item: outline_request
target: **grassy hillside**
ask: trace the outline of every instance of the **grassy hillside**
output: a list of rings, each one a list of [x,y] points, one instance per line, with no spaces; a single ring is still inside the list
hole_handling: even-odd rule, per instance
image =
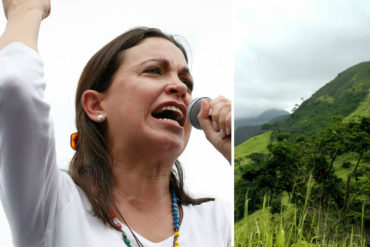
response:
[[[252,153],[267,153],[267,146],[271,140],[275,138],[279,132],[284,132],[289,133],[292,142],[298,135],[305,135],[310,136],[318,133],[328,127],[331,118],[336,115],[342,116],[347,120],[355,119],[362,116],[366,117],[370,117],[370,62],[364,62],[349,68],[343,72],[339,73],[337,77],[317,91],[312,97],[303,102],[299,108],[285,120],[276,123],[273,130],[254,137],[235,147],[235,152],[234,157],[237,165],[246,165],[250,160],[246,157]],[[348,159],[336,162],[335,167],[339,174],[345,173],[346,169],[341,167],[342,163],[346,161],[350,162],[351,158],[350,156]]]
[[[299,138],[293,143],[289,143],[286,135],[280,135],[277,140],[268,145],[269,155],[260,155],[244,152],[245,155],[249,154],[251,159],[249,163],[236,165],[235,180],[235,246],[283,246],[358,246],[365,247],[370,236],[370,186],[370,148],[370,118],[362,118],[361,122],[351,121],[345,122],[341,121],[333,124],[321,134],[316,135],[312,138]],[[254,139],[256,144],[263,139],[260,135]],[[253,142],[245,142],[246,146]]]
[[[234,152],[234,156],[235,160],[242,159],[247,159],[246,157],[251,154],[254,153],[268,153],[267,146],[270,142],[270,139],[272,131],[269,131],[254,137],[235,147]]]
[[[244,142],[252,137],[256,136],[262,133],[263,131],[261,126],[241,126],[243,127],[238,127],[235,131],[234,146],[237,146]]]
[[[265,129],[261,127],[265,124],[269,126],[277,122],[282,121],[289,116],[289,112],[284,110],[272,109],[271,110],[267,110],[262,113],[257,117],[247,118],[235,119],[234,123],[236,127],[235,129],[235,133],[234,146],[237,146],[244,142],[252,137],[256,136],[264,132],[269,128]]]
[[[286,119],[269,126],[270,131],[251,138],[235,148],[235,240],[235,247],[252,246],[331,246],[335,247],[350,246],[369,246],[370,232],[370,186],[370,152],[369,119],[361,119],[361,131],[357,120],[361,117],[370,117],[370,62],[364,62],[345,70],[302,103],[297,110]],[[329,127],[330,121],[335,116],[342,116],[344,121]],[[270,151],[269,155],[250,155],[254,153],[268,153],[268,145]],[[276,138],[282,131],[289,135],[283,134]],[[295,138],[302,135],[311,137]],[[361,151],[355,147],[362,147]],[[289,203],[284,202],[289,198]]]
[[[237,182],[240,178],[240,167],[249,164],[250,160],[247,156],[253,153],[266,153],[268,152],[267,147],[270,142],[272,131],[269,131],[254,137],[248,140],[234,148],[234,153],[235,167],[239,169],[235,169],[234,176],[234,181]]]
[[[356,110],[346,117],[346,119],[351,119],[361,117],[361,116],[366,117],[370,117],[370,90],[368,90],[368,92],[367,96],[360,104]]]
[[[336,78],[317,91],[312,97],[303,102],[299,108],[285,121],[281,123],[275,131],[273,136],[276,136],[277,132],[281,131],[289,133],[291,136],[291,140],[293,140],[299,135],[304,134],[310,136],[321,131],[323,129],[328,127],[330,119],[335,115],[339,115],[344,117],[369,116],[370,112],[369,106],[370,104],[370,62],[363,62],[348,69],[338,74]]]

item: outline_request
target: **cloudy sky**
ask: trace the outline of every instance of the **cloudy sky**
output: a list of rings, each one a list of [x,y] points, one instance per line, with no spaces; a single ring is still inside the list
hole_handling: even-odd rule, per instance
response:
[[[233,25],[235,61],[235,116],[238,118],[257,115],[267,109],[274,108],[283,109],[290,111],[296,103],[301,103],[301,98],[307,99],[316,91],[328,82],[335,78],[338,73],[357,63],[370,60],[370,1],[366,0],[298,0],[267,0],[253,1],[238,0],[234,1],[235,7]]]
[[[164,31],[184,37],[185,46],[189,47],[191,51],[191,61],[190,66],[195,82],[194,97],[203,96],[214,98],[222,94],[229,98],[233,98],[233,63],[231,29],[232,18],[231,2],[227,0],[191,0],[185,1],[169,0],[149,1],[95,0],[66,0],[62,1],[52,1],[52,14],[42,25],[40,36],[39,49],[45,64],[45,76],[47,83],[46,98],[50,102],[55,129],[58,167],[66,168],[73,154],[73,150],[69,146],[69,135],[75,131],[74,122],[74,98],[77,81],[84,66],[90,57],[105,44],[123,32],[135,26],[147,26],[160,28]],[[220,197],[231,203],[233,199],[233,170],[222,156],[207,141],[201,131],[193,130],[188,147],[179,159],[184,164],[186,184],[189,191],[196,195],[201,196],[207,195]],[[0,247],[12,247],[10,233],[4,213],[0,204]],[[4,17],[0,13],[0,33],[4,30],[6,22]]]

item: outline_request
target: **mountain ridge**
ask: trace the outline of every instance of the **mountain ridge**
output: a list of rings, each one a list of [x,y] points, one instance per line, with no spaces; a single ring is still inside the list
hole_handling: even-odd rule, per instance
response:
[[[266,123],[271,124],[281,120],[289,115],[288,111],[276,109],[268,109],[261,113],[259,116],[250,118],[239,119],[239,124],[244,124],[241,126],[236,128],[235,131],[234,146],[237,146],[250,138],[262,133],[266,130],[261,126]]]
[[[309,136],[319,132],[324,129],[329,125],[330,119],[336,115],[340,115],[345,119],[350,119],[357,118],[362,116],[366,117],[370,117],[370,61],[357,64],[339,73],[334,79],[327,83],[314,93],[311,97],[307,99],[291,114],[287,118],[275,123],[269,123],[273,132],[270,139],[275,139],[279,132],[284,132],[290,135],[292,141],[299,135],[304,134]],[[235,147],[238,139],[238,145],[247,142],[254,142],[251,138],[262,134],[270,129],[263,130],[260,124],[261,130],[255,135],[249,135],[246,141],[241,142],[237,136],[241,134],[243,129],[238,128],[235,132]],[[254,128],[257,129],[256,125]]]
[[[235,119],[235,127],[252,126],[261,125],[268,122],[274,118],[277,117],[290,114],[289,112],[281,109],[272,108],[264,111],[262,113],[255,117],[251,117],[241,118]]]
[[[311,97],[306,100],[290,115],[286,121],[281,122],[277,129],[274,132],[273,137],[276,136],[277,132],[284,132],[290,134],[292,140],[294,140],[298,135],[303,134],[310,136],[329,126],[330,119],[337,115],[346,118],[359,109],[363,102],[370,98],[370,61],[368,62],[363,62],[353,66],[339,73],[335,78],[315,92]],[[370,116],[370,106],[363,106],[363,109],[357,112],[353,117],[364,116]]]

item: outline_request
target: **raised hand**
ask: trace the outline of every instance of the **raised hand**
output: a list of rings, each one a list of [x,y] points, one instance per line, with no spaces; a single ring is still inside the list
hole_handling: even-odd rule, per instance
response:
[[[3,0],[3,9],[8,21],[5,31],[0,38],[0,49],[1,49],[13,42],[21,42],[25,44],[35,50],[37,50],[38,35],[41,21],[50,15],[50,0]]]
[[[26,11],[24,12],[31,11],[40,11],[42,14],[42,20],[50,15],[50,0],[3,0],[3,7],[5,15],[7,18],[15,12],[13,11]]]

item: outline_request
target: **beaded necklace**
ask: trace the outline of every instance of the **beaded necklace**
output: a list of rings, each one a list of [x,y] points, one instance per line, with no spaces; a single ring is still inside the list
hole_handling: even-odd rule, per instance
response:
[[[178,247],[179,245],[178,239],[179,237],[179,225],[180,225],[178,208],[177,203],[176,196],[174,191],[171,187],[170,189],[171,195],[171,199],[174,227],[174,238],[173,247]],[[117,227],[122,233],[123,240],[127,247],[132,247],[130,242],[125,232],[123,231],[122,226],[116,216],[116,215],[112,209],[109,211],[111,212],[111,216],[113,220]],[[78,147],[79,143],[79,134],[78,132],[71,134],[71,139],[70,144],[72,148],[76,151]],[[118,212],[128,228],[135,239],[139,247],[143,247],[142,243],[141,243],[128,225],[121,213],[118,210]],[[116,209],[119,209],[116,207],[115,205]]]
[[[174,230],[174,236],[173,247],[179,247],[179,241],[178,243],[179,233],[179,215],[177,203],[176,195],[173,189],[172,188],[170,189],[171,195],[171,203],[173,216]],[[115,224],[116,224],[117,228],[121,231],[123,239],[124,242],[127,247],[132,247],[132,246],[128,238],[126,233],[123,231],[122,226],[119,221],[115,213],[111,209],[111,215]],[[135,239],[138,245],[142,247],[143,245],[132,231],[123,217],[119,212],[120,216],[123,220],[128,228]]]

